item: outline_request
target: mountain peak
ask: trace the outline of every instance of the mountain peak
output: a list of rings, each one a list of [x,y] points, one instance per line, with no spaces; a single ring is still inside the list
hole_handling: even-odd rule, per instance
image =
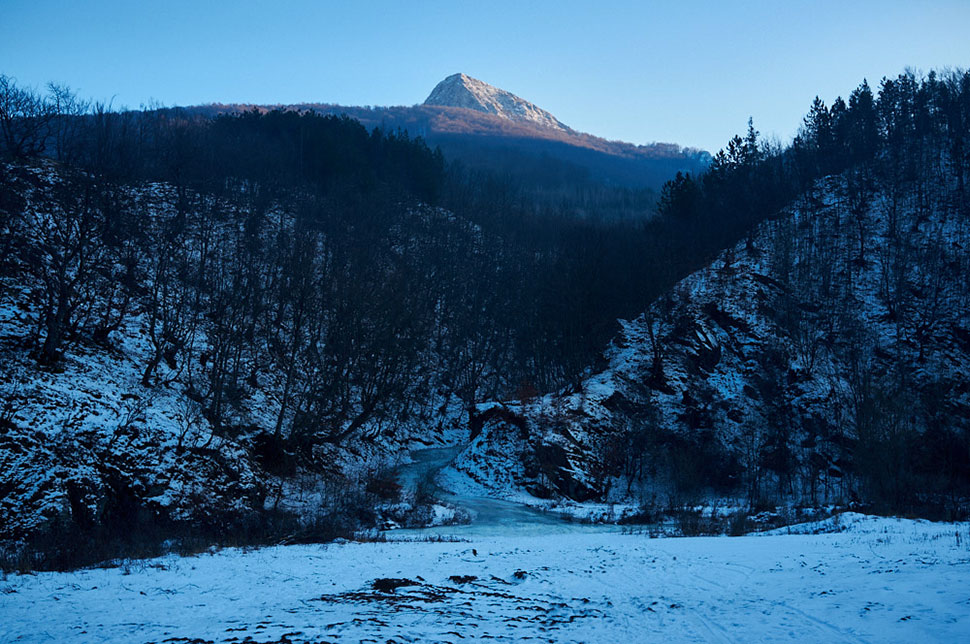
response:
[[[434,88],[423,104],[428,105],[466,108],[495,115],[511,121],[530,124],[561,131],[571,130],[550,113],[523,99],[507,91],[500,89],[462,73],[458,73],[447,77]]]

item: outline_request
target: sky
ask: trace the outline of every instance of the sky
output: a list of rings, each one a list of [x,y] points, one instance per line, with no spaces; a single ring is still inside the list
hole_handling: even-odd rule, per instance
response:
[[[827,102],[846,95],[866,77],[875,89],[880,79],[904,71],[970,67],[970,0],[878,1],[829,0],[629,2],[521,1],[381,1],[331,2],[304,0],[166,0],[162,2],[78,0],[0,0],[0,73],[37,88],[50,80],[67,84],[83,96],[134,109],[144,104],[183,105],[217,102],[276,103],[321,102],[349,105],[410,105],[422,102],[439,80],[460,71],[532,101],[578,131],[635,143],[670,142],[717,151],[752,118],[757,129],[784,142],[792,137],[816,94]]]

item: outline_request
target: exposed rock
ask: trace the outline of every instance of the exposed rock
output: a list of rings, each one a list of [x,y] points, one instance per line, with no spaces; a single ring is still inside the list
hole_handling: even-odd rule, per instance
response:
[[[423,104],[427,105],[464,108],[495,115],[511,121],[538,125],[548,128],[565,132],[571,130],[550,113],[511,93],[470,77],[461,72],[447,77],[434,88]]]
[[[782,214],[760,225],[753,235],[684,280],[635,320],[622,322],[622,330],[605,356],[609,366],[587,378],[581,387],[524,402],[504,402],[504,414],[528,430],[503,451],[501,463],[483,466],[477,451],[487,443],[474,442],[455,465],[498,490],[511,482],[542,497],[552,490],[563,497],[617,500],[631,488],[619,481],[622,459],[643,458],[631,466],[651,473],[650,489],[661,494],[679,487],[751,494],[742,479],[762,494],[808,502],[848,502],[859,497],[860,465],[872,449],[911,450],[899,462],[964,463],[955,446],[970,426],[970,345],[966,243],[970,233],[965,220],[943,203],[921,216],[915,192],[896,203],[900,229],[914,231],[903,238],[893,238],[880,215],[890,198],[876,192],[862,226],[871,259],[863,265],[853,261],[859,231],[846,235],[845,180],[830,176]],[[513,430],[494,417],[495,425],[485,422],[484,436],[507,435]],[[905,432],[907,438],[890,448],[888,431]],[[922,228],[907,225],[923,217]],[[905,252],[908,264],[893,258]],[[751,240],[760,252],[749,252]]]

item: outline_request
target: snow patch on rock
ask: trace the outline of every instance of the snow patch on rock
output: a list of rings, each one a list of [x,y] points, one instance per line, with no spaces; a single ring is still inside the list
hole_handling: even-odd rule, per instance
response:
[[[464,108],[492,114],[511,121],[536,125],[565,132],[572,130],[550,113],[513,94],[461,73],[448,76],[436,86],[423,104],[428,105]]]

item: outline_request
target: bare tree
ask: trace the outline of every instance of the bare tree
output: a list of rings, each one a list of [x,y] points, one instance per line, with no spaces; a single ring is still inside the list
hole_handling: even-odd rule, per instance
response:
[[[0,147],[0,151],[17,158],[34,156],[44,152],[52,135],[58,152],[69,150],[73,144],[68,141],[77,126],[77,121],[64,120],[59,127],[57,121],[62,115],[68,119],[81,115],[87,110],[87,103],[81,100],[66,86],[52,83],[48,85],[47,95],[28,88],[19,87],[11,77],[0,74]]]
[[[104,248],[97,238],[101,218],[93,194],[95,188],[90,181],[77,177],[58,183],[51,192],[52,198],[42,205],[37,217],[39,241],[25,248],[27,263],[43,285],[43,324],[47,333],[40,354],[40,362],[51,365],[59,360],[64,341],[75,328],[78,312],[90,304],[97,291],[93,278],[104,261]]]

